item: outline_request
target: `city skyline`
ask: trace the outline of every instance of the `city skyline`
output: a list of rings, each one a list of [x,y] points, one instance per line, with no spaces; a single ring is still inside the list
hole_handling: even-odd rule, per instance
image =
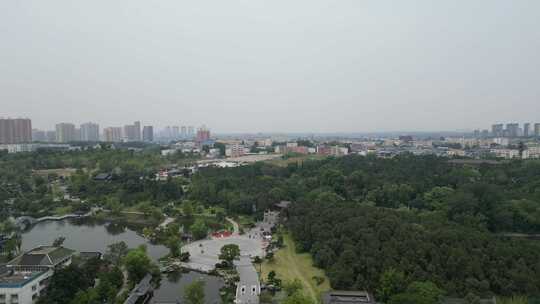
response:
[[[426,0],[398,3],[379,1],[298,1],[293,4],[281,2],[215,2],[210,5],[202,3],[172,2],[149,6],[142,0],[119,3],[92,1],[74,5],[66,1],[47,2],[32,0],[24,3],[5,1],[0,4],[0,26],[5,29],[0,54],[3,72],[0,76],[0,116],[32,116],[36,128],[47,129],[60,121],[84,122],[90,119],[103,126],[124,125],[135,118],[160,124],[158,128],[179,121],[191,126],[204,121],[220,132],[341,132],[461,130],[471,130],[496,121],[535,121],[540,110],[540,71],[537,67],[540,42],[538,35],[540,2],[532,1],[511,2],[482,0],[471,2],[436,2]]]
[[[0,144],[11,144],[35,142],[50,142],[65,143],[81,141],[86,142],[96,142],[100,141],[111,142],[148,142],[168,140],[194,140],[199,143],[206,143],[211,141],[210,130],[204,123],[195,131],[195,126],[175,125],[155,130],[153,125],[141,124],[140,120],[126,125],[114,127],[110,126],[100,129],[100,125],[91,121],[77,125],[67,122],[56,123],[54,130],[43,130],[32,127],[32,120],[28,118],[6,119],[0,117]],[[467,133],[475,138],[540,138],[540,122],[507,122],[492,124],[490,129],[485,128],[472,130],[474,131]],[[228,133],[216,132],[219,137]],[[409,133],[404,130],[401,134]],[[378,134],[385,134],[385,132],[378,132]],[[265,134],[263,133],[250,133],[254,134]]]
[[[219,134],[239,134],[276,133],[292,134],[297,133],[329,134],[378,133],[394,133],[450,132],[477,132],[488,131],[492,134],[494,126],[499,125],[503,127],[503,129],[509,125],[517,124],[520,131],[528,124],[529,132],[534,135],[535,125],[539,124],[540,118],[535,119],[528,121],[522,119],[502,121],[498,120],[489,122],[484,125],[476,123],[474,128],[461,128],[457,126],[453,128],[445,129],[431,129],[415,130],[405,129],[387,130],[376,128],[372,130],[340,131],[317,132],[308,130],[300,131],[281,131],[277,130],[259,131],[255,130],[247,131],[223,131],[219,130],[212,132]],[[77,128],[81,128],[87,124],[97,124],[99,131],[99,135],[103,134],[104,129],[109,128],[121,128],[123,133],[125,133],[125,127],[129,126],[129,122],[125,123],[118,122],[105,125],[95,120],[83,119],[80,123],[69,121],[56,122],[52,126],[43,128],[36,126],[34,119],[24,115],[18,116],[0,116],[0,119],[30,119],[32,122],[32,130],[45,131],[54,131],[57,124],[62,123],[67,123],[72,124]],[[154,134],[158,134],[162,132],[167,132],[167,129],[171,129],[170,132],[177,131],[178,135],[187,135],[190,127],[191,129],[190,136],[195,134],[195,128],[206,127],[206,123],[190,124],[186,124],[177,121],[170,124],[157,123],[141,120],[137,120],[140,124],[140,133],[142,138],[143,126],[151,126]]]

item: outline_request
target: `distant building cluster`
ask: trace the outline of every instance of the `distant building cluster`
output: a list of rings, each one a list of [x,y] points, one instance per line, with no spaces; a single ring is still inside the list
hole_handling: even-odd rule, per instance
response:
[[[69,122],[63,122],[56,124],[54,130],[41,130],[32,128],[32,121],[27,118],[0,118],[0,150],[6,150],[10,153],[25,152],[31,152],[41,148],[64,149],[70,148],[69,143],[82,142],[94,143],[103,142],[117,143],[124,142],[151,142],[194,141],[194,148],[189,151],[199,151],[205,146],[212,147],[214,143],[210,131],[206,126],[202,126],[196,130],[194,126],[169,126],[160,131],[156,132],[152,125],[141,125],[141,121],[136,121],[132,124],[121,126],[110,126],[100,130],[100,125],[93,122],[87,122],[79,125]]]
[[[88,142],[97,142],[101,141],[110,142],[153,142],[157,140],[161,142],[183,140],[195,140],[200,143],[210,141],[210,131],[204,125],[195,131],[195,127],[191,126],[168,126],[156,133],[153,126],[149,125],[142,126],[140,121],[136,121],[132,124],[121,126],[110,126],[103,129],[100,134],[100,124],[89,122],[78,125],[68,122],[63,122],[56,124],[54,130],[46,130],[32,129],[32,121],[27,118],[0,118],[0,144],[26,144],[34,142],[51,143]]]
[[[159,132],[158,132],[157,136],[160,140],[165,141],[186,140],[195,138],[195,127],[191,126],[187,126],[168,126]]]
[[[486,129],[482,130],[474,130],[474,138],[481,138],[496,137],[501,138],[534,137],[540,137],[540,123],[524,123],[521,127],[519,123],[509,123],[505,124],[500,123],[491,125],[491,130]]]
[[[53,141],[58,143],[81,142],[92,142],[105,141],[110,142],[133,141],[141,141],[142,137],[140,121],[136,121],[131,125],[126,125],[123,127],[108,127],[104,129],[102,134],[100,134],[100,126],[95,123],[89,122],[81,124],[78,129],[74,123],[60,123],[55,126],[54,136],[43,136],[43,131],[35,130],[34,133],[35,134],[34,141]]]
[[[451,134],[447,137],[432,136],[427,137],[398,134],[357,138],[323,137],[311,137],[307,138],[288,136],[266,136],[261,134],[212,137],[210,129],[203,125],[198,128],[191,126],[168,126],[156,132],[152,125],[143,125],[138,121],[122,126],[110,126],[103,129],[101,133],[99,123],[87,122],[78,126],[68,122],[57,123],[54,131],[45,131],[33,129],[31,120],[26,118],[0,118],[0,150],[6,150],[11,153],[35,151],[39,148],[77,150],[81,145],[68,145],[75,142],[88,142],[92,145],[102,141],[111,143],[130,142],[155,142],[161,144],[161,155],[166,156],[173,156],[178,153],[195,154],[211,161],[227,158],[259,159],[267,156],[286,157],[308,155],[333,156],[338,157],[350,154],[373,155],[380,157],[392,157],[404,153],[419,155],[433,155],[447,157],[523,159],[532,158],[540,158],[540,123],[512,123],[492,125],[491,130],[475,130],[473,134]]]

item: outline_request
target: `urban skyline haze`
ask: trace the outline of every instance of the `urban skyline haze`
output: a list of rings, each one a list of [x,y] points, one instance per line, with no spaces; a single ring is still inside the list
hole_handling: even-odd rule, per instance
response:
[[[198,125],[204,122],[218,132],[313,132],[430,131],[485,128],[495,122],[536,122],[540,120],[540,30],[540,2],[490,0],[439,2],[423,0],[402,2],[380,1],[211,1],[207,2],[163,1],[151,5],[141,0],[111,2],[102,0],[86,2],[29,0],[0,2],[0,26],[3,32],[0,53],[0,117],[30,117],[34,128],[50,130],[59,122],[84,123],[90,121],[98,123],[101,127],[122,126],[137,120],[160,128],[169,125]]]

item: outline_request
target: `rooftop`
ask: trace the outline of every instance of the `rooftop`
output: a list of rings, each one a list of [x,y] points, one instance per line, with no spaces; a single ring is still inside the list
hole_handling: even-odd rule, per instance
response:
[[[13,287],[11,288],[21,287],[43,274],[46,271],[16,271],[8,269],[1,273],[0,274],[0,288],[8,288]]]
[[[330,291],[325,294],[323,300],[324,304],[370,304],[375,303],[373,296],[369,293],[365,291]]]
[[[275,204],[276,207],[284,209],[288,208],[291,203],[290,201],[280,201],[280,202]]]
[[[99,181],[104,181],[112,179],[112,175],[108,173],[101,173],[97,174],[94,178],[94,180]]]
[[[28,266],[43,266],[52,267],[57,265],[67,258],[73,255],[75,251],[62,247],[44,246],[40,246],[29,251],[17,257],[8,263],[9,265]]]
[[[144,298],[152,289],[151,283],[152,277],[150,274],[147,274],[134,288],[130,293],[128,298],[125,300],[124,304],[134,304],[138,302],[139,298],[143,297]]]

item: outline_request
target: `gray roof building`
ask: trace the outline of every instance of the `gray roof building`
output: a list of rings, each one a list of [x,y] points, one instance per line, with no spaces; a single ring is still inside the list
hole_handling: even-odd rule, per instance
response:
[[[14,266],[31,267],[42,266],[50,268],[53,268],[71,261],[71,259],[75,251],[73,250],[62,247],[44,246],[40,246],[29,251],[17,257],[8,263],[8,266]]]
[[[323,299],[323,304],[376,304],[374,297],[369,293],[365,291],[331,291],[324,294]]]

